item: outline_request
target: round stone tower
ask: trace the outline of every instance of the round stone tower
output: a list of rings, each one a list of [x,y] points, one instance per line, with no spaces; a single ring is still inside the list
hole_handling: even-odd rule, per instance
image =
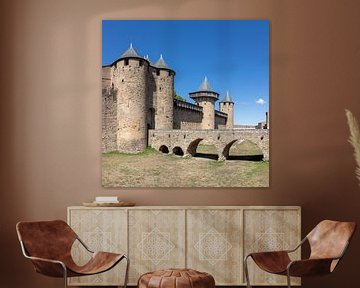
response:
[[[215,129],[215,103],[218,99],[219,94],[212,90],[206,76],[197,91],[189,93],[190,98],[192,98],[197,104],[203,108],[203,117],[201,125],[201,129]]]
[[[156,86],[156,97],[155,120],[155,129],[163,129],[168,130],[173,129],[174,107],[173,109],[174,80],[175,72],[168,67],[161,54],[159,59],[154,65],[155,69],[154,71],[154,75]]]
[[[219,104],[219,110],[222,112],[226,113],[228,116],[226,123],[226,129],[233,129],[234,127],[234,103],[231,98],[229,94],[229,91],[227,91],[224,100],[222,100]]]
[[[118,92],[118,100],[117,109],[118,121],[117,144],[118,151],[128,153],[134,153],[142,151],[146,148],[147,142],[147,129],[146,125],[147,107],[146,97],[147,93],[147,73],[149,69],[149,62],[145,59],[140,57],[132,46],[131,44],[130,46],[113,65],[113,83],[114,87]]]

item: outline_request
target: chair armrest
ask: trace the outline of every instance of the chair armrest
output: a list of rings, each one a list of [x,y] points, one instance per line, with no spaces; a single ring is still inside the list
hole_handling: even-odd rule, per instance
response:
[[[256,252],[249,253],[246,257],[253,257],[251,258],[262,256],[269,257],[273,256],[288,255],[288,251],[286,250],[280,250],[278,251],[272,251]]]
[[[317,259],[307,259],[291,261],[287,266],[287,270],[290,276],[297,276],[297,277],[317,275],[328,274],[332,272],[332,265],[333,261],[337,262],[339,258],[319,258]]]
[[[66,267],[64,263],[62,261],[51,259],[43,258],[39,257],[27,256],[25,257],[33,261],[47,262],[55,264],[59,264],[64,267]]]
[[[53,277],[63,277],[67,275],[67,270],[66,266],[62,261],[30,256],[26,256],[26,258],[30,259],[34,266],[36,272],[40,273],[41,274]]]
[[[76,235],[76,238],[88,252],[92,253],[96,253],[94,251],[90,250],[90,248],[80,239],[78,235]]]
[[[53,259],[48,259],[39,257],[31,256],[28,254],[26,250],[22,241],[20,241],[22,252],[25,258],[30,259],[33,264],[35,269],[38,273],[53,277],[66,277],[67,271],[66,265],[61,261]]]
[[[66,265],[62,262],[58,260],[52,259],[48,259],[39,257],[31,256],[28,254],[22,241],[20,241],[21,250],[26,259],[30,259],[34,266],[36,272],[49,276],[56,277],[62,277],[66,276],[67,272]]]
[[[289,250],[284,250],[289,253],[295,252],[298,248],[299,248],[307,241],[307,237],[303,238],[299,244],[294,248]]]

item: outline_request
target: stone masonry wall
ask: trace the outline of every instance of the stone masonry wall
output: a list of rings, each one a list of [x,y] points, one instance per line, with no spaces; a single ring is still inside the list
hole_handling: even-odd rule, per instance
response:
[[[232,103],[227,102],[223,102],[221,103],[220,104],[220,111],[226,113],[228,116],[228,118],[226,122],[226,129],[233,129],[234,127],[234,104]]]
[[[103,89],[112,87],[111,86],[112,78],[112,74],[113,72],[112,67],[106,66],[107,67],[102,67],[102,87]]]
[[[222,129],[226,128],[227,118],[221,116],[215,115],[215,129]]]
[[[142,59],[123,59],[116,63],[116,66],[113,72],[113,81],[114,85],[118,90],[118,101],[117,105],[118,121],[117,150],[128,153],[134,153],[142,151],[146,148],[147,142],[147,135],[146,118],[148,112],[146,99],[147,93],[147,82],[148,62]]]
[[[155,108],[157,103],[157,99],[156,86],[155,77],[156,69],[150,66],[149,65],[149,70],[148,70],[146,83],[147,87],[146,86],[147,93],[146,98],[147,112],[148,110],[147,117],[147,126],[151,129],[155,129]]]
[[[118,126],[117,113],[117,90],[104,88],[102,91],[102,153],[108,152],[115,151],[117,150],[117,130]]]
[[[215,127],[215,111],[214,100],[211,98],[204,98],[206,97],[199,99],[199,107],[200,105],[203,109],[203,117],[201,127],[201,129],[214,129]]]
[[[182,107],[179,107],[175,106],[174,109],[174,121],[173,128],[176,129],[201,129],[201,124],[203,116],[203,113],[199,111]]]
[[[168,150],[172,152],[175,147],[179,147],[184,153],[186,158],[195,154],[197,146],[202,140],[209,144],[213,144],[216,148],[218,152],[219,160],[225,160],[229,155],[229,150],[234,143],[238,141],[249,140],[258,146],[263,153],[264,160],[269,160],[269,130],[265,129],[245,129],[241,130],[233,129],[228,129],[224,130],[161,130],[163,131],[155,130],[149,130],[149,145],[158,151],[162,145],[167,146]]]
[[[233,129],[234,127],[234,104],[232,103],[227,103],[228,105],[228,109],[227,111],[228,117],[226,125],[227,130],[228,129]]]
[[[174,113],[173,106],[174,82],[174,73],[171,71],[163,69],[160,69],[158,73],[155,77],[156,87],[156,97],[155,116],[155,129],[173,129],[173,124]]]

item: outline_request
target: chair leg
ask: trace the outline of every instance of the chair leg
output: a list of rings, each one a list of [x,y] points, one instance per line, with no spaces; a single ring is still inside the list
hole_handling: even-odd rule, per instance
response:
[[[127,284],[128,280],[129,269],[130,259],[126,256],[123,257],[126,259],[126,270],[125,275],[124,284],[123,288],[127,288]]]
[[[291,280],[290,276],[289,269],[287,269],[287,280],[288,288],[291,288]]]
[[[62,264],[63,270],[64,268],[64,274],[63,272],[64,278],[64,287],[67,288],[68,287],[67,282],[67,271],[66,266]]]
[[[244,270],[245,276],[247,287],[247,288],[251,288],[249,277],[247,262],[247,260],[250,255],[247,255],[244,259]]]

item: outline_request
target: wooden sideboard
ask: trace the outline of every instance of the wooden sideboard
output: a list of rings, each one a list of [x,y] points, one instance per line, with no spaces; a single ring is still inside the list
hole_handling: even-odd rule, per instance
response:
[[[128,254],[130,259],[129,285],[136,285],[140,275],[146,272],[167,268],[182,268],[186,267],[210,273],[214,276],[217,285],[228,285],[232,286],[245,285],[245,280],[243,270],[243,257],[251,252],[294,248],[301,241],[301,208],[297,206],[165,206],[109,207],[89,208],[82,207],[68,207],[68,223],[92,250],[110,251]],[[126,263],[121,263],[117,267],[105,273],[92,276],[70,278],[69,285],[122,285]],[[265,273],[255,266],[253,261],[249,261],[250,280],[253,285],[286,285],[286,277]],[[75,243],[72,250],[73,257],[79,264],[87,261],[89,256],[79,244]],[[291,281],[295,285],[300,285],[300,280],[296,277]],[[301,253],[299,249],[292,258],[300,258]]]

